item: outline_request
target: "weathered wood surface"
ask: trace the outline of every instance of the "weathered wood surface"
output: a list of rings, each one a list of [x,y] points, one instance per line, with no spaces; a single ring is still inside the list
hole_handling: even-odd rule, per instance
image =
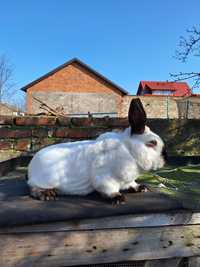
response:
[[[200,225],[194,225],[192,226],[181,226],[142,228],[138,228],[122,230],[106,230],[57,232],[24,234],[0,234],[0,266],[13,267],[32,266],[49,267],[70,266],[77,265],[126,261],[161,259],[200,256]]]
[[[106,263],[111,262],[147,260],[145,267],[178,266],[181,257],[191,257],[189,261],[189,267],[200,267],[199,259],[200,253],[200,212],[196,211],[184,210],[181,203],[163,194],[151,193],[127,194],[127,201],[126,205],[113,206],[97,194],[93,194],[87,197],[62,197],[56,202],[45,202],[33,200],[28,196],[29,192],[26,183],[23,179],[9,179],[0,179],[0,267],[25,267],[29,266],[54,267]]]
[[[16,154],[16,156],[4,161],[1,161],[0,164],[0,179],[9,172],[15,171],[18,166],[23,167],[27,166],[30,161],[32,157],[31,155],[29,156],[17,156]]]
[[[191,257],[190,259],[189,257],[189,262],[188,267],[200,267],[200,257]]]
[[[175,211],[171,212],[161,213],[139,214],[129,215],[115,216],[100,218],[73,220],[63,222],[59,222],[42,224],[29,225],[12,227],[6,227],[0,228],[0,233],[37,233],[65,231],[95,230],[108,229],[114,229],[139,228],[158,227],[162,226],[193,225],[200,224],[200,213],[195,213],[187,211]]]
[[[58,201],[47,202],[35,200],[28,196],[29,192],[26,183],[23,179],[9,179],[5,180],[0,180],[0,227],[19,225],[53,222],[89,218],[96,218],[110,216],[155,212],[161,212],[176,209],[181,209],[182,207],[180,202],[163,194],[150,192],[146,193],[127,194],[127,202],[123,205],[114,206],[109,202],[97,194],[92,194],[86,197],[72,196],[61,197]]]

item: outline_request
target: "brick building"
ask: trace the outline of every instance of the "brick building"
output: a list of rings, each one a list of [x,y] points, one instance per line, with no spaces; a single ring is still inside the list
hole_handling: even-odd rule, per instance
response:
[[[39,99],[53,108],[64,107],[64,113],[70,116],[88,116],[88,111],[97,117],[105,116],[116,117],[126,117],[131,99],[135,98],[139,96],[147,112],[148,118],[200,118],[200,96],[193,95],[187,83],[183,82],[163,82],[141,81],[138,88],[137,95],[129,95],[125,90],[108,79],[84,63],[77,59],[72,59],[22,88],[27,94],[27,113],[32,114],[36,114],[45,111],[40,108],[40,103],[35,99]]]
[[[42,112],[39,104],[34,98],[34,97],[41,100],[53,108],[58,107],[62,105],[66,114],[78,116],[83,116],[88,114],[88,112],[95,114],[97,116],[103,116],[107,115],[112,116],[119,116],[119,109],[123,96],[128,94],[125,90],[103,76],[84,63],[77,59],[73,59],[55,69],[43,76],[27,85],[21,89],[27,93],[27,112],[31,114]]]

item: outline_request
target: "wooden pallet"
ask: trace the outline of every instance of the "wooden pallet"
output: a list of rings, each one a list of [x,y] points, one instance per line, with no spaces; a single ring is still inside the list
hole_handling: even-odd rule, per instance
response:
[[[125,266],[125,262],[131,266],[160,267],[187,266],[183,262],[184,257],[188,259],[187,267],[200,267],[200,211],[184,210],[180,203],[161,194],[151,193],[129,194],[127,204],[115,207],[93,194],[87,198],[73,197],[62,198],[56,202],[43,202],[31,199],[28,195],[28,189],[24,180],[14,171],[12,176],[3,177],[0,181],[0,267],[55,267],[88,265],[95,266],[102,264],[106,266],[113,266],[114,262],[117,266]]]

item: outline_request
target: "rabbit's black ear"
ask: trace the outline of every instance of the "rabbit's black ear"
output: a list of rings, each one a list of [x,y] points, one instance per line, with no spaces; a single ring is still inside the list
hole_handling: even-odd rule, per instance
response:
[[[138,98],[134,99],[133,98],[130,104],[128,116],[129,123],[131,127],[131,134],[143,134],[145,129],[146,119],[146,113],[143,107],[141,100]]]

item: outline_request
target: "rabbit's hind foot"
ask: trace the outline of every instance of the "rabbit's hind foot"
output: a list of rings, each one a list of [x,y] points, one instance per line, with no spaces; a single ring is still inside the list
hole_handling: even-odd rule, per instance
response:
[[[37,187],[30,187],[30,194],[33,198],[44,201],[55,200],[59,199],[57,198],[58,194],[57,190],[55,188],[49,189],[44,189]]]
[[[138,187],[137,192],[147,192],[151,191],[149,187],[143,184],[140,184]]]
[[[133,187],[131,186],[127,189],[122,192],[129,193],[134,193],[147,192],[151,191],[150,188],[143,184],[138,184],[137,187]]]

